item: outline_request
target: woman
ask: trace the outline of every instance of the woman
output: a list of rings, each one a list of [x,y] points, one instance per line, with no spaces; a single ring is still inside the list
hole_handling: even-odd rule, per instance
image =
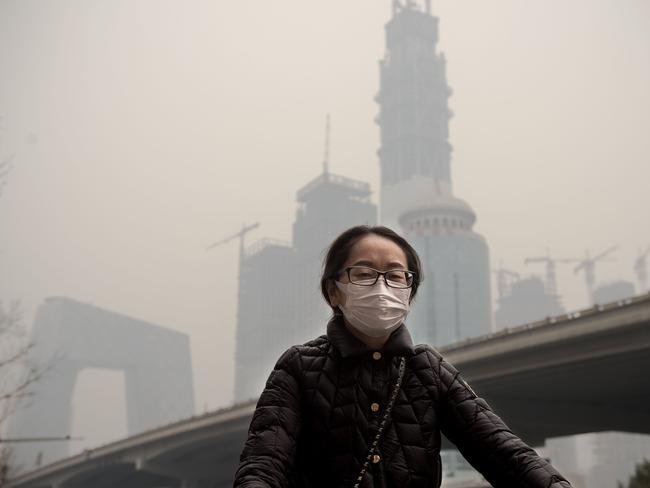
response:
[[[321,281],[321,291],[334,312],[325,335],[303,345],[290,348],[278,361],[257,404],[235,481],[235,488],[303,487],[344,488],[362,487],[411,488],[440,486],[442,469],[440,458],[441,432],[454,443],[473,466],[496,488],[570,488],[570,484],[544,460],[512,433],[483,400],[476,395],[453,367],[428,345],[414,345],[403,322],[415,297],[421,277],[419,257],[409,243],[388,228],[360,226],[347,230],[334,241],[327,254]]]

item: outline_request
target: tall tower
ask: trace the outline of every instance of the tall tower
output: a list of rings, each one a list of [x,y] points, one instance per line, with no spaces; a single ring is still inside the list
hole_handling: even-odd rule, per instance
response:
[[[424,9],[413,0],[393,0],[392,19],[386,25],[386,54],[380,65],[380,91],[376,98],[381,108],[377,121],[380,127],[381,146],[378,152],[381,168],[380,216],[382,223],[399,231],[414,245],[422,258],[424,279],[416,304],[407,322],[416,340],[440,346],[473,336],[489,333],[492,328],[488,247],[484,238],[472,230],[477,216],[468,204],[453,195],[450,165],[452,148],[448,140],[451,112],[447,106],[451,91],[446,82],[446,61],[443,54],[436,51],[438,36],[438,19],[431,14],[430,1],[425,1]]]

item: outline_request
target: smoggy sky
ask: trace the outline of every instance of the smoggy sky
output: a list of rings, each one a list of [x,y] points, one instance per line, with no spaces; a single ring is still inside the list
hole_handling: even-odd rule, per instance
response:
[[[191,334],[197,409],[225,406],[231,401],[237,280],[237,243],[205,251],[206,246],[237,231],[244,222],[261,222],[248,241],[267,236],[290,241],[295,209],[295,191],[321,171],[325,113],[332,114],[331,171],[370,182],[377,198],[379,177],[377,112],[378,60],[384,56],[383,25],[390,17],[390,0],[273,1],[87,0],[1,0],[0,5],[0,85],[0,157],[15,156],[0,202],[0,297],[22,299],[26,325],[45,296],[64,295]],[[446,53],[453,117],[450,127],[454,192],[473,206],[478,218],[476,230],[488,239],[493,269],[499,264],[524,274],[544,274],[541,266],[524,266],[524,257],[545,254],[547,246],[555,257],[581,257],[587,247],[593,254],[618,243],[617,260],[597,266],[597,280],[636,280],[631,267],[640,247],[650,245],[650,3],[645,0],[481,0],[437,0],[432,6],[441,23],[439,49]],[[567,264],[558,271],[559,290],[570,310],[588,305],[584,282]]]

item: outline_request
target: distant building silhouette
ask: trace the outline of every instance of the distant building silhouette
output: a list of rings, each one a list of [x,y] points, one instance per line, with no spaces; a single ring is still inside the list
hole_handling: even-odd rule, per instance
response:
[[[618,301],[630,298],[635,295],[635,285],[631,282],[619,280],[617,281],[601,284],[594,289],[593,296],[593,303],[601,305]]]
[[[296,259],[294,250],[289,244],[266,239],[257,242],[246,250],[240,260],[238,303],[235,355],[234,401],[239,402],[254,398],[260,394],[271,367],[283,349],[292,344],[296,326],[294,310],[295,304],[294,284]]]
[[[337,235],[347,228],[360,224],[375,225],[377,208],[370,200],[370,184],[329,173],[326,163],[323,173],[296,192],[298,207],[293,228],[293,243],[285,243],[264,239],[246,249],[240,263],[240,279],[235,358],[234,402],[240,402],[257,397],[263,389],[264,382],[280,354],[291,345],[304,342],[323,334],[330,311],[320,293],[320,272],[325,250]]]
[[[38,365],[46,365],[53,360],[52,368],[34,385],[32,397],[18,407],[9,424],[8,437],[21,438],[70,436],[73,419],[71,415],[74,386],[80,372],[87,368],[102,368],[124,371],[126,392],[127,426],[129,435],[192,416],[194,412],[194,396],[189,337],[185,334],[64,297],[50,297],[39,307],[32,332],[33,349],[30,353],[31,360]],[[28,469],[55,461],[68,455],[68,442],[31,442],[12,446],[16,464]]]
[[[452,114],[447,104],[451,91],[446,82],[446,59],[435,51],[438,38],[438,18],[431,15],[429,1],[422,10],[413,0],[393,2],[393,17],[386,25],[386,54],[380,65],[380,89],[376,99],[380,106],[378,119],[381,135],[381,146],[378,152],[381,168],[380,221],[405,235],[418,251],[422,260],[424,279],[417,301],[407,321],[416,341],[442,346],[469,337],[489,333],[492,328],[489,258],[488,248],[483,237],[473,231],[476,216],[470,206],[453,195],[450,165],[452,148],[449,142],[448,124]]]
[[[558,296],[549,294],[546,289],[543,281],[537,277],[530,277],[511,283],[509,294],[498,299],[498,307],[495,313],[495,321],[497,328],[511,327],[563,314],[564,310]]]

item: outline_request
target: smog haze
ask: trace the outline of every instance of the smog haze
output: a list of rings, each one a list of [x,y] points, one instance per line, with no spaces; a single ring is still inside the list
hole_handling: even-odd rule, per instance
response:
[[[35,310],[47,296],[66,296],[190,334],[197,410],[211,410],[232,403],[238,250],[236,239],[206,252],[207,245],[236,233],[244,223],[260,222],[260,227],[247,235],[247,245],[264,236],[290,241],[296,191],[322,171],[325,116],[331,114],[331,172],[370,182],[376,203],[379,190],[379,129],[373,120],[378,113],[379,61],[384,55],[384,25],[390,17],[389,0],[252,2],[156,1],[6,0],[0,3],[0,118],[0,158],[13,157],[0,202],[0,298],[22,300],[25,325],[31,324]],[[492,269],[502,264],[524,275],[545,273],[541,265],[524,265],[524,258],[550,253],[557,258],[578,258],[619,245],[611,260],[597,267],[597,281],[626,280],[638,284],[632,268],[639,249],[650,246],[650,91],[650,3],[643,0],[592,0],[528,2],[497,0],[478,2],[441,0],[433,2],[433,12],[440,20],[440,49],[446,55],[451,111],[452,176],[455,194],[470,203],[477,215],[476,230],[487,239]],[[558,268],[558,288],[568,311],[589,306],[583,277],[568,265]]]

